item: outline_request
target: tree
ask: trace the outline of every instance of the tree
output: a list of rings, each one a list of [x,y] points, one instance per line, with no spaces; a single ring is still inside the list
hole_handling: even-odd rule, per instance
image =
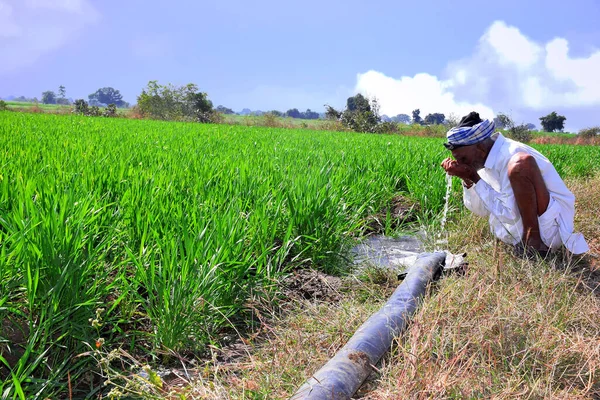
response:
[[[443,124],[445,120],[445,115],[440,113],[435,113],[431,114],[430,112],[425,118],[424,123],[430,125],[436,125]]]
[[[347,99],[347,111],[354,112],[356,111],[360,113],[371,112],[371,106],[368,99],[363,96],[362,94],[358,93],[358,94]]]
[[[510,127],[514,126],[514,123],[511,118],[507,115],[503,113],[499,113],[494,119],[495,127],[498,129],[510,129]]]
[[[406,124],[410,123],[410,116],[406,114],[399,114],[394,117],[391,118],[391,120],[398,123],[402,123]]]
[[[74,103],[74,112],[79,114],[86,115],[87,115],[89,110],[88,103],[83,99],[77,99]]]
[[[104,111],[102,115],[106,117],[116,117],[118,116],[116,104],[109,104]]]
[[[329,120],[338,120],[341,118],[342,112],[339,111],[329,105],[325,105],[326,109],[325,118]]]
[[[52,91],[46,91],[42,93],[42,103],[45,104],[56,104],[56,94]]]
[[[325,118],[342,122],[348,128],[357,132],[369,132],[374,133],[381,132],[381,118],[379,114],[379,106],[377,100],[373,98],[370,101],[361,94],[358,94],[347,99],[346,108],[342,113],[331,106],[325,105],[326,109]]]
[[[555,130],[562,131],[564,128],[564,124],[566,117],[559,115],[554,111],[553,112],[544,117],[540,117],[541,124],[544,130],[548,132],[554,132]]]
[[[278,117],[283,117],[283,113],[281,111],[275,110],[273,110],[269,112],[272,115]]]
[[[501,117],[502,114],[499,115],[495,117],[494,117],[493,121],[497,129],[502,129],[505,127],[504,122]]]
[[[215,111],[220,113],[223,114],[234,114],[234,112],[232,109],[225,107],[221,105],[220,105],[215,108]]]
[[[379,113],[379,106],[376,99],[369,100],[360,93],[347,99],[347,103],[346,110],[342,113],[341,118],[342,123],[351,129],[357,132],[376,132],[381,120]]]
[[[528,123],[524,126],[528,127],[526,128],[531,131],[532,130],[536,130],[536,128],[535,124],[531,123]]]
[[[66,97],[66,90],[65,86],[61,85],[59,88],[58,94],[59,96],[56,100],[56,102],[57,104],[66,105],[70,104],[69,100]]]
[[[147,86],[137,98],[137,102],[141,113],[152,118],[168,120],[188,120],[202,122],[209,122],[214,119],[213,110],[213,104],[208,98],[207,94],[199,91],[197,85],[191,83],[184,86],[176,86],[171,84],[165,85],[161,85],[156,81],[150,81]]]
[[[292,108],[294,109],[289,109],[285,114],[286,117],[295,118],[301,118],[301,114],[297,108]]]
[[[423,122],[422,118],[420,116],[420,109],[416,109],[412,111],[412,120],[414,124],[422,124]]]
[[[507,132],[507,134],[510,138],[524,143],[528,143],[531,139],[531,135],[530,130],[528,126],[524,124],[518,125],[515,124],[511,117],[500,112],[494,120],[498,122]]]
[[[126,103],[123,98],[119,91],[111,87],[105,87],[99,89],[95,92],[89,95],[88,97],[90,104],[94,104],[96,105],[103,104],[105,105],[110,104],[114,104],[118,107],[124,107]]]
[[[300,118],[305,119],[317,119],[319,118],[319,114],[316,112],[314,112],[309,109],[307,109],[306,112],[300,114]]]
[[[445,119],[444,123],[448,129],[451,129],[459,125],[461,119],[458,115],[454,113],[450,113]]]

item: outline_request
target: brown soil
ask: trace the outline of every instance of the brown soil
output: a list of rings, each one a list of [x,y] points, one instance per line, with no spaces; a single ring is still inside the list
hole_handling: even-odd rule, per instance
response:
[[[283,280],[283,292],[286,297],[290,299],[300,299],[324,301],[338,301],[340,298],[339,290],[343,284],[339,277],[331,276],[315,270],[305,269],[301,269],[293,272]]]
[[[0,330],[0,339],[4,339],[5,343],[0,342],[0,354],[8,363],[13,368],[24,354],[28,335],[28,325],[23,321],[15,321],[7,318],[1,321]],[[4,365],[5,364],[0,363],[0,378],[5,378],[5,374],[10,373]]]

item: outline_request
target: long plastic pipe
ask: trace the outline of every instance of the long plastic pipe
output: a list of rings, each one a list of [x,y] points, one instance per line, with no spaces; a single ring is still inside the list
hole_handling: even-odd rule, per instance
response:
[[[417,308],[419,300],[425,293],[427,284],[438,276],[445,262],[446,254],[442,252],[420,254],[416,262],[410,269],[402,284],[397,288],[386,304],[363,324],[345,346],[325,365],[304,384],[298,390],[290,399],[297,400],[311,400],[350,399],[371,372],[373,367],[390,348],[393,340],[397,336],[406,328],[409,318]]]

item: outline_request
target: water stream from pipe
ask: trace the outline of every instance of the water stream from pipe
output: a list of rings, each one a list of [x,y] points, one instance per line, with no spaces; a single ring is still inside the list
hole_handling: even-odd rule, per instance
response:
[[[446,191],[444,208],[441,223],[440,229],[437,236],[436,245],[436,251],[441,250],[448,245],[448,232],[445,228],[446,223],[448,214],[449,206],[449,202],[452,189],[452,176],[446,173]]]

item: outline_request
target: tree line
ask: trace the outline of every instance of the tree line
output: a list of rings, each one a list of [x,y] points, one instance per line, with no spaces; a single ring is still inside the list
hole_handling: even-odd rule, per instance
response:
[[[123,97],[119,90],[117,90],[111,87],[103,87],[88,96],[88,104],[91,106],[105,107],[112,104],[119,108],[127,108],[131,105],[122,99]],[[57,93],[51,90],[44,91],[41,97],[41,101],[43,104],[47,104],[70,105],[76,103],[71,99],[67,99],[66,94],[66,89],[64,85],[60,85]],[[22,97],[14,100],[19,102],[21,98],[25,101],[30,100]],[[30,101],[37,101],[37,97]]]
[[[171,84],[161,85],[155,80],[149,82],[137,98],[136,108],[142,116],[156,119],[173,120],[191,120],[201,122],[219,122],[219,115],[235,114],[234,110],[220,105],[215,108],[205,92],[200,91],[198,85],[191,83],[181,86]],[[413,110],[411,116],[402,113],[392,117],[379,114],[379,105],[376,99],[369,99],[359,93],[347,99],[345,108],[339,111],[326,104],[324,117],[329,120],[336,120],[349,129],[362,132],[380,132],[384,130],[394,130],[394,124],[440,125],[455,126],[458,122],[455,117],[448,118],[442,113],[429,113],[423,119],[420,109]],[[127,108],[131,105],[124,101],[120,91],[110,87],[100,88],[88,96],[88,101],[80,99],[74,101],[66,97],[66,89],[64,85],[60,85],[57,92],[50,90],[42,92],[41,103],[46,104],[74,105],[74,111],[82,114],[95,116],[99,115],[112,116],[116,115],[116,108]],[[501,113],[494,118],[497,127],[515,132],[526,132],[536,129],[535,125],[530,123],[517,125],[505,114]],[[539,118],[543,130],[548,132],[563,131],[566,117],[554,112]],[[312,120],[320,119],[323,115],[309,109],[303,112],[294,107],[284,112],[274,110],[267,112],[277,117],[285,117]],[[37,98],[29,99],[22,96],[14,99],[16,101],[37,101]],[[261,111],[252,112],[246,109],[241,113],[259,115],[266,114]],[[107,112],[101,112],[99,107],[110,108]]]

